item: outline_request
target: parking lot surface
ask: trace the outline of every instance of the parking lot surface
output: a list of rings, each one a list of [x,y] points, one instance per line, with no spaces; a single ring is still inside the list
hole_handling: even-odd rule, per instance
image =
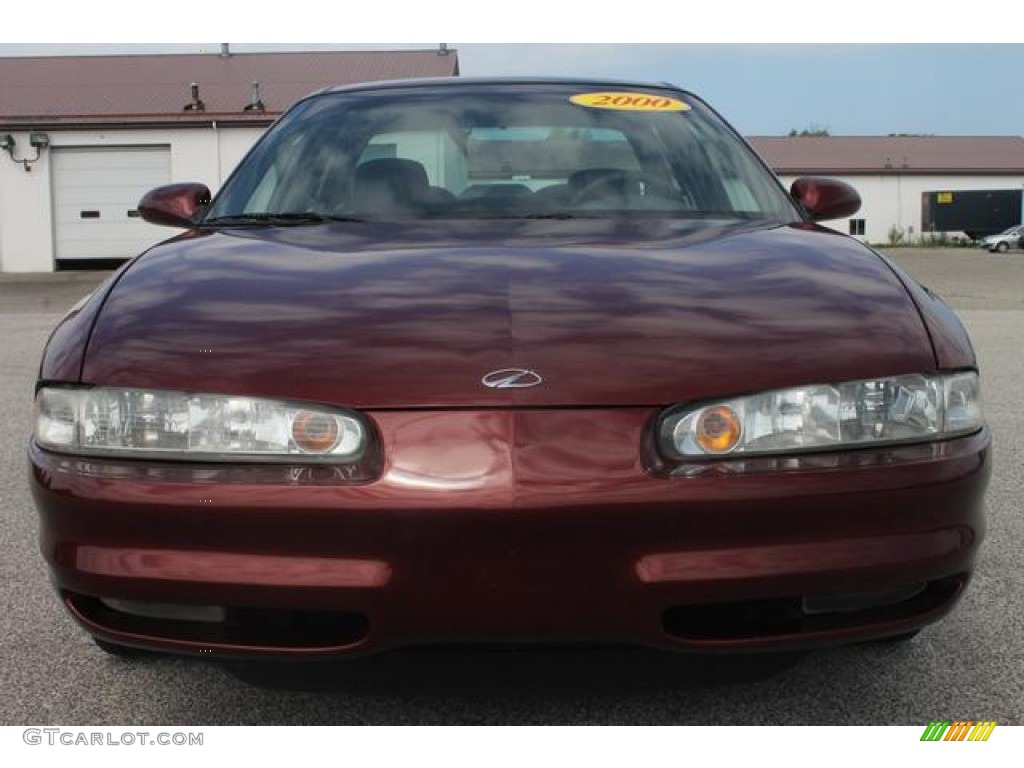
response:
[[[971,332],[981,362],[987,418],[995,436],[994,470],[988,498],[989,528],[979,567],[964,599],[953,614],[903,646],[863,645],[813,653],[778,664],[772,674],[739,660],[709,660],[626,650],[447,651],[385,654],[366,661],[310,670],[287,666],[262,670],[264,689],[243,682],[212,663],[165,658],[128,662],[107,657],[67,618],[50,588],[37,544],[35,512],[27,490],[25,448],[31,425],[32,388],[42,346],[60,315],[104,276],[86,273],[0,277],[0,570],[0,691],[0,724],[157,724],[168,725],[297,724],[740,724],[925,725],[931,720],[995,720],[1001,725],[1024,722],[1024,573],[1020,553],[1024,483],[1024,409],[1020,404],[1024,363],[1024,250],[998,256],[967,249],[898,249],[889,254],[956,308]]]

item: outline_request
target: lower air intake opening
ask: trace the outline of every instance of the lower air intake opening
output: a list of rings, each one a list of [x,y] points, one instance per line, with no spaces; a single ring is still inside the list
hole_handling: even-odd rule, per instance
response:
[[[878,604],[872,605],[867,592],[818,596],[806,602],[804,596],[672,607],[663,612],[663,629],[669,634],[682,639],[703,640],[734,640],[827,631],[922,616],[933,612],[956,598],[966,581],[966,577],[959,575],[927,583],[922,590],[918,585],[910,585],[904,590],[878,591]],[[822,611],[822,607],[831,604],[838,608],[833,611]]]
[[[132,612],[117,610],[118,600],[105,600],[69,593],[64,596],[70,608],[88,622],[108,631],[135,634],[159,639],[270,648],[312,648],[350,646],[365,639],[370,631],[367,616],[357,612],[266,609],[223,607],[220,621],[200,621],[141,615],[135,603]]]

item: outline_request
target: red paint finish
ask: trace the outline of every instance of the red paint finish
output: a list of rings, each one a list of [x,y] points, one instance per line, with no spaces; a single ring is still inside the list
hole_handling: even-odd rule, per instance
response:
[[[210,189],[204,185],[195,183],[177,183],[156,188],[145,194],[138,205],[138,210],[144,220],[153,224],[178,227],[191,227],[195,222],[196,217],[211,201]]]
[[[422,225],[343,224],[323,227],[214,233],[157,248],[135,264],[119,282],[94,328],[82,380],[137,387],[180,388],[184,378],[191,390],[282,397],[361,408],[521,405],[656,405],[801,384],[935,370],[928,334],[905,289],[885,263],[863,245],[844,237],[793,227],[731,232],[677,229],[667,224],[645,224],[642,232],[603,223],[446,222],[448,235],[424,246]],[[543,376],[544,386],[528,389],[487,389],[479,381],[488,372],[511,367],[530,368]]]
[[[827,178],[804,177],[795,180],[790,188],[792,197],[803,204],[814,221],[821,221],[852,216],[861,208],[861,198],[853,187],[839,180]]]
[[[731,578],[744,579],[782,574],[786,575],[830,569],[861,569],[947,557],[956,553],[964,544],[964,532],[956,528],[911,535],[891,535],[886,537],[845,539],[829,543],[797,544],[761,546],[692,552],[666,553],[645,556],[637,564],[637,574],[641,581],[648,583],[696,581]]]
[[[948,370],[977,368],[977,363],[975,354],[966,330],[955,313],[938,295],[916,282],[912,276],[888,258],[880,255],[904,284],[916,305],[928,330],[938,365],[942,369]]]
[[[984,530],[982,497],[989,470],[987,433],[943,443],[944,451],[926,459],[911,448],[840,454],[838,467],[822,470],[653,478],[636,454],[652,413],[648,408],[517,411],[378,412],[370,414],[391,450],[379,481],[351,486],[307,484],[302,477],[286,482],[273,467],[259,468],[242,482],[203,481],[203,467],[168,479],[156,463],[130,462],[108,472],[110,461],[89,460],[85,467],[33,449],[33,492],[42,516],[42,547],[58,585],[71,593],[166,602],[357,612],[370,620],[368,635],[354,646],[324,648],[322,654],[347,653],[438,641],[609,641],[708,651],[708,646],[667,635],[660,622],[663,612],[673,606],[791,595],[844,593],[937,579],[970,571]],[[199,561],[250,563],[257,574],[275,559],[387,563],[389,581],[371,588],[295,584],[293,579],[203,579],[136,578],[80,566],[90,552],[121,549],[193,552]],[[881,633],[871,624],[825,635],[716,641],[713,650],[789,647],[844,641]],[[703,560],[704,572],[674,573],[670,581],[643,578],[652,559],[672,551]],[[134,637],[105,632],[110,639],[181,651],[200,647],[169,636]],[[226,654],[310,655],[309,648],[254,648],[213,645]],[[204,482],[217,492],[213,507],[195,502]],[[912,628],[939,616],[903,616],[896,627]],[[724,562],[699,552],[742,552]],[[778,554],[797,553],[787,567]]]
[[[382,587],[390,580],[391,570],[387,563],[370,560],[241,555],[243,554],[163,549],[142,549],[81,546],[76,549],[75,567],[83,573],[125,579],[151,579],[184,582],[196,582],[294,587],[332,587],[337,588]]]
[[[896,272],[868,248],[810,225],[716,233],[661,230],[641,241],[626,227],[587,231],[601,246],[574,246],[585,234],[544,224],[454,223],[444,244],[423,246],[416,226],[369,231],[367,225],[190,235],[156,248],[125,271],[107,296],[88,342],[83,381],[279,396],[362,408],[378,436],[383,456],[355,481],[324,468],[193,466],[172,463],[78,459],[32,451],[33,491],[41,514],[43,549],[57,584],[68,593],[149,601],[358,613],[370,622],[365,638],[319,647],[185,639],[167,631],[113,629],[76,608],[71,612],[90,630],[111,640],[177,651],[270,656],[344,654],[426,642],[603,641],[708,651],[803,647],[909,630],[942,616],[956,599],[896,618],[804,634],[704,641],[667,634],[661,616],[676,606],[811,594],[841,594],[969,574],[984,530],[982,499],[989,471],[987,434],[922,446],[785,459],[672,467],[650,446],[657,409],[677,401],[811,382],[938,369],[933,344],[944,366],[974,360],[954,316],[919,310]],[[53,338],[43,374],[69,371],[89,326],[71,319]],[[541,371],[544,387],[491,391],[480,384],[482,374],[513,365]]]

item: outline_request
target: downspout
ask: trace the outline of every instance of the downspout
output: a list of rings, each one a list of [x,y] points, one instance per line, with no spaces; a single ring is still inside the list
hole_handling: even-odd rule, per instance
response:
[[[902,221],[903,200],[902,195],[902,172],[898,170],[896,175],[897,191],[897,226],[902,234],[904,227]]]

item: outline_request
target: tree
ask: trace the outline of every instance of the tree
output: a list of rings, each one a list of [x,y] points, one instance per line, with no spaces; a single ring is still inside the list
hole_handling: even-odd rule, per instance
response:
[[[826,137],[831,135],[828,127],[813,123],[801,130],[791,129],[787,136],[794,137]]]

